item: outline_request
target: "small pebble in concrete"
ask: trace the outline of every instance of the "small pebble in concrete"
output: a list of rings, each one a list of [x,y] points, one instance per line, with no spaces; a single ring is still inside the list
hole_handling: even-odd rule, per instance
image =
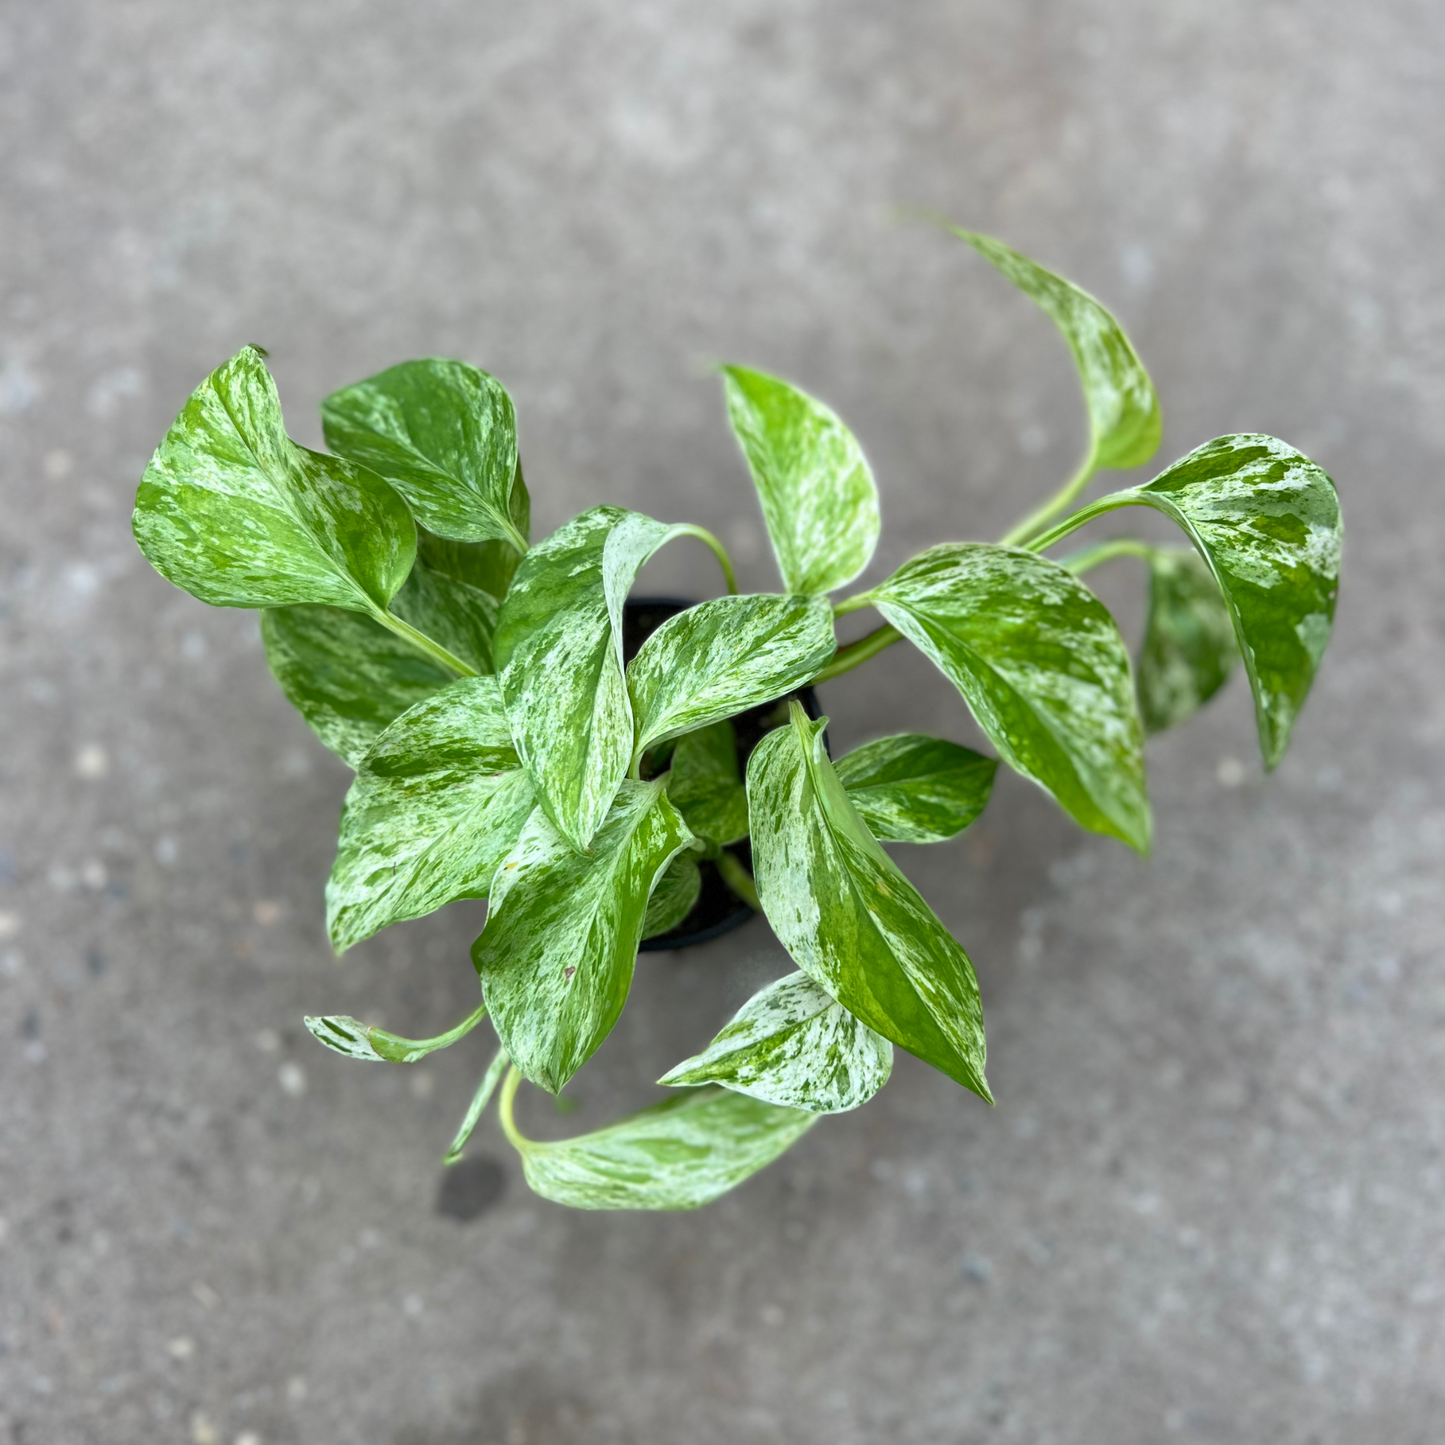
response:
[[[1219,761],[1216,770],[1216,776],[1220,785],[1227,789],[1234,789],[1241,785],[1245,777],[1245,766],[1237,757],[1227,756]]]
[[[298,1098],[305,1094],[307,1089],[307,1077],[305,1071],[298,1063],[288,1060],[279,1066],[277,1077],[281,1088],[287,1095]]]
[[[172,1358],[178,1361],[185,1361],[191,1359],[195,1352],[194,1340],[187,1336],[180,1336],[170,1340],[167,1345],[167,1351]]]
[[[82,746],[76,753],[73,766],[75,774],[82,779],[93,780],[105,777],[109,771],[109,757],[104,747],[96,743],[89,743]]]

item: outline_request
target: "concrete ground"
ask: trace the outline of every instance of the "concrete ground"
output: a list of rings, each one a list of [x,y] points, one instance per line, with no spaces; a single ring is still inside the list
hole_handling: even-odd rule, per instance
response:
[[[1278,1442],[1421,1445],[1440,1440],[1445,1399],[1445,956],[1445,619],[1444,8],[1430,0],[824,3],[591,3],[16,0],[0,16],[0,1428],[13,1444],[444,1445]],[[1350,530],[1336,639],[1287,761],[1263,779],[1242,684],[1150,754],[1159,843],[1150,863],[1073,829],[1035,789],[1004,778],[985,819],[958,843],[899,856],[975,958],[985,994],[995,1110],[906,1058],[873,1105],[822,1125],[772,1169],[702,1213],[667,1217],[573,1214],[533,1198],[490,1121],[469,1173],[439,1195],[439,1158],[489,1050],[479,1036],[413,1070],[363,1067],[323,1053],[300,1027],[304,1011],[348,1011],[428,1034],[472,1007],[472,906],[393,931],[336,963],[322,938],[322,892],[347,772],[315,743],[269,681],[251,614],[207,609],[155,577],[131,545],[127,514],[142,464],[193,384],[246,341],[268,346],[296,436],[317,442],[316,401],[330,389],[415,354],[464,355],[499,373],[515,394],[539,534],[597,499],[708,525],[731,541],[751,588],[775,584],[709,363],[731,357],[779,370],[830,400],[859,432],[880,476],[886,532],[871,577],[936,539],[994,536],[1073,466],[1083,418],[1065,352],[1045,321],[964,248],[896,212],[930,207],[1009,238],[1114,303],[1152,369],[1167,409],[1163,461],[1222,431],[1271,430],[1312,453],[1338,479]],[[588,1128],[630,1106],[785,960],[761,923],[701,949],[642,960],[630,1008],[559,1120],[534,1092],[525,1115],[537,1132]],[[971,737],[960,702],[902,647],[824,691],[838,746],[901,727]],[[700,558],[675,548],[644,585],[696,590]],[[1141,580],[1123,564],[1099,585],[1135,627]]]

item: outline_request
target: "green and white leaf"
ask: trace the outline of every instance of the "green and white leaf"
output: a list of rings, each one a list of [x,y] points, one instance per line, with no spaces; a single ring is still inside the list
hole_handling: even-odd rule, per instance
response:
[[[724,1194],[777,1158],[816,1122],[818,1115],[773,1105],[724,1089],[703,1089],[675,1096],[606,1128],[568,1140],[549,1142],[525,1140],[512,1129],[508,1135],[519,1151],[528,1185],[538,1194],[561,1205],[588,1209],[678,1210],[699,1207]]]
[[[878,496],[871,470],[855,437],[830,408],[779,378],[740,366],[722,368],[729,418],[752,474],[785,587],[795,593],[824,595],[858,576],[871,559],[880,531]]]
[[[984,1030],[977,983],[969,958],[870,833],[852,805],[822,746],[826,718],[811,723],[796,702],[790,706],[791,724],[766,735],[753,750],[747,769],[754,879],[769,922],[797,965],[859,1020],[986,1099]]]
[[[767,986],[750,999],[702,1053],[678,1064],[658,1081],[669,1086],[692,1086],[713,1083],[771,1103],[815,1113],[837,1113],[859,1107],[882,1088],[892,1071],[893,1045],[852,1015],[806,974],[799,971]]]
[[[425,915],[458,898],[485,898],[494,875],[517,841],[536,803],[512,744],[494,677],[460,679],[407,711],[381,734],[361,761],[343,810],[337,856],[326,890],[328,934],[339,953],[393,923]]]
[[[418,558],[434,571],[487,593],[499,605],[506,594],[522,555],[512,543],[498,540],[466,542],[440,537],[418,526]],[[520,533],[525,536],[530,532],[530,512],[528,495],[519,466],[512,496],[514,521]]]
[[[1124,469],[1145,463],[1159,447],[1162,426],[1159,404],[1151,380],[1127,336],[1113,316],[1089,293],[992,237],[956,228],[952,230],[1042,308],[1053,320],[1072,351],[1081,382],[1090,425],[1092,468]]]
[[[1102,505],[1144,504],[1166,514],[1185,530],[1208,564],[1227,604],[1252,690],[1263,759],[1267,768],[1275,766],[1285,751],[1294,721],[1309,691],[1330,636],[1337,597],[1344,524],[1333,482],[1321,468],[1289,445],[1266,435],[1240,434],[1212,440],[1179,460],[1147,485],[1100,501]]]
[[[406,500],[418,522],[438,536],[466,541],[501,538],[525,552],[526,538],[513,521],[512,489],[519,478],[513,403],[501,383],[480,369],[455,360],[425,359],[401,364],[332,394],[322,402],[323,431],[330,449],[386,478]]]
[[[1087,588],[1063,568],[1027,551],[984,544],[943,544],[917,555],[871,594],[873,603],[889,622],[930,657],[960,691],[984,731],[1010,765],[1048,790],[1084,828],[1118,837],[1142,852],[1149,848],[1150,829],[1141,734],[1127,649],[1111,616]]]
[[[363,467],[297,446],[286,435],[276,388],[256,348],[247,347],[213,373],[195,390],[152,458],[138,489],[132,528],[143,553],[163,576],[212,605],[258,607],[321,603],[374,614],[381,613],[409,575],[415,552],[415,528],[404,501],[381,477]]]
[[[354,768],[383,729],[412,706],[451,683],[453,675],[418,652],[410,644],[365,615],[330,606],[302,605],[262,610],[261,633],[269,666],[280,688],[320,741]]]
[[[898,734],[856,748],[833,765],[855,808],[876,839],[927,844],[951,838],[975,821],[988,802],[998,761],[951,742],[917,734]]]
[[[727,718],[682,737],[674,748],[666,784],[670,798],[694,834],[722,846],[742,840],[749,832],[747,793],[740,774],[734,728]]]
[[[1150,580],[1147,624],[1137,667],[1137,686],[1142,722],[1147,734],[1159,733],[1182,723],[1217,692],[1227,680],[1239,656],[1232,620],[1217,583],[1204,560],[1192,549],[1156,549],[1147,554]]]
[[[749,595],[724,597],[701,603],[669,618],[648,637],[626,671],[635,725],[634,760],[655,745],[777,698],[809,682],[836,651],[832,611],[825,599],[799,596]]]
[[[473,945],[472,955],[496,1029],[519,1070],[534,1082],[556,1094],[606,1037],[625,1003],[650,896],[671,859],[694,840],[658,781],[648,783],[625,781],[588,854],[577,853],[538,807],[494,877],[486,927]]]
[[[695,855],[686,850],[675,856],[657,883],[647,906],[642,933],[642,939],[652,938],[669,932],[682,923],[697,902],[701,888],[701,875]]]
[[[303,1021],[309,1032],[325,1046],[348,1057],[359,1060],[410,1064],[452,1044],[470,1032],[486,1016],[484,1004],[453,1028],[438,1036],[420,1040],[401,1037],[376,1026],[369,1026],[351,1016],[306,1016]]]
[[[687,531],[606,505],[580,514],[531,550],[519,565],[501,610],[494,641],[494,658],[513,737],[543,809],[563,836],[577,849],[587,849],[626,774],[632,753],[633,719],[622,666],[622,607],[638,570],[663,543]]]

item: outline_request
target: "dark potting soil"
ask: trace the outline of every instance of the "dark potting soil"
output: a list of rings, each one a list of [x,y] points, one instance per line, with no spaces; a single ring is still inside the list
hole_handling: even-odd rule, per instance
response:
[[[752,916],[752,910],[725,884],[714,863],[700,859],[701,888],[697,902],[683,921],[669,932],[641,941],[641,952],[682,948],[707,941],[743,924]],[[787,720],[787,702],[797,697],[811,719],[821,714],[812,688],[805,688],[732,717],[740,774],[745,777],[747,760],[754,746],[765,734]],[[649,598],[626,602],[624,613],[624,657],[629,663],[647,637],[665,621],[693,604],[670,598]],[[751,850],[747,839],[727,847],[751,873]]]

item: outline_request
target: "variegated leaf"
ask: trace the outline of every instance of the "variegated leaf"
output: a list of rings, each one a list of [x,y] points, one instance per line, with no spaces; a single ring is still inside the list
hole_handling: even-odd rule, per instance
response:
[[[682,1210],[709,1203],[773,1161],[814,1124],[819,1115],[772,1105],[731,1091],[709,1088],[678,1095],[593,1133],[555,1142],[528,1141],[511,1129],[510,1138],[519,1151],[528,1185],[539,1195],[560,1204],[584,1209]]]
[[[642,934],[644,940],[670,932],[684,921],[696,903],[701,889],[701,875],[694,852],[684,850],[673,859],[657,883],[647,907]]]
[[[831,607],[821,598],[774,595],[728,596],[696,605],[666,620],[645,642],[626,671],[635,725],[634,759],[659,743],[780,697],[811,680],[836,650]]]
[[[771,1103],[816,1113],[849,1111],[867,1101],[886,1083],[892,1068],[893,1045],[852,1015],[806,974],[799,971],[767,986],[748,1001],[702,1053],[678,1064],[658,1081],[669,1086],[692,1086],[714,1083]]]
[[[1145,733],[1158,733],[1182,723],[1224,686],[1239,656],[1231,616],[1208,566],[1193,549],[1153,549],[1147,557],[1150,579],[1147,628],[1137,664],[1137,689]]]
[[[481,1005],[455,1027],[435,1037],[420,1040],[401,1037],[376,1026],[370,1026],[350,1016],[306,1016],[303,1021],[309,1032],[326,1047],[353,1059],[407,1064],[416,1062],[432,1053],[449,1046],[469,1033],[486,1015],[485,1005]]]
[[[342,814],[338,852],[326,891],[328,932],[340,952],[392,923],[423,916],[459,898],[484,898],[499,865],[516,842],[536,803],[512,744],[494,677],[460,679],[403,714],[378,737],[361,761]]]
[[[373,614],[382,613],[411,570],[416,545],[415,528],[402,498],[379,476],[363,467],[300,447],[286,437],[277,390],[257,348],[247,346],[199,385],[166,435],[147,468],[138,489],[132,527],[142,552],[163,576],[212,605],[256,607],[322,603]]]
[[[323,430],[330,449],[386,478],[405,498],[417,521],[438,536],[466,541],[500,538],[525,553],[527,541],[514,520],[513,486],[520,481],[513,405],[503,385],[488,374],[459,360],[427,359],[403,363],[331,394],[322,403]]]
[[[969,958],[872,836],[854,808],[822,748],[826,718],[811,723],[797,702],[790,705],[791,723],[768,734],[755,747],[747,767],[754,880],[769,922],[797,965],[862,1022],[986,1099],[984,1031],[976,979]]]
[[[728,415],[755,482],[767,527],[786,589],[795,593],[824,595],[853,579],[866,567],[877,543],[880,527],[877,490],[871,471],[854,436],[831,409],[783,380],[740,366],[723,367]]]
[[[1033,300],[1052,318],[1072,351],[1082,386],[1091,431],[1091,463],[1098,468],[1125,469],[1146,462],[1158,448],[1162,427],[1159,405],[1151,380],[1127,336],[1112,315],[1093,296],[996,239],[953,227],[955,233]]]
[[[1110,614],[1083,584],[1060,566],[1023,550],[980,544],[942,544],[915,556],[870,595],[875,606],[895,628],[933,659],[964,697],[980,725],[1010,766],[1039,783],[1084,827],[1120,838],[1141,851],[1148,851],[1150,832],[1142,743],[1127,649]]]
[[[575,849],[587,848],[613,800],[631,759],[633,724],[622,661],[622,609],[637,571],[662,544],[685,531],[618,508],[603,506],[582,513],[530,550],[519,566],[501,610],[494,641],[494,658],[513,737],[545,813]]]
[[[722,846],[741,840],[749,833],[747,797],[739,768],[735,735],[731,722],[725,719],[681,737],[673,750],[667,784],[669,796],[694,834]]]
[[[493,880],[488,919],[471,952],[494,1023],[515,1064],[529,1079],[556,1094],[609,1033],[626,1000],[650,895],[673,856],[694,840],[657,781],[624,783],[588,854],[577,853],[537,808]]]
[[[951,838],[974,821],[988,804],[998,761],[954,743],[918,734],[900,734],[884,738],[855,749],[834,764],[838,777],[873,836],[881,841],[929,843]]]

